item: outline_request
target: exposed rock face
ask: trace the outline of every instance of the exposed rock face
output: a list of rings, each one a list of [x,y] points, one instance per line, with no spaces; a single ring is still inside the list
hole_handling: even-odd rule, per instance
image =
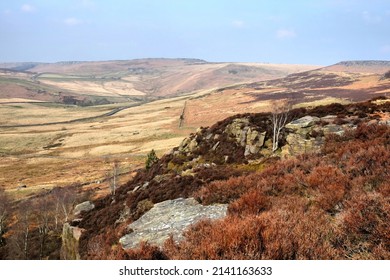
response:
[[[79,204],[75,206],[74,210],[73,212],[74,216],[78,216],[84,212],[87,212],[93,210],[95,206],[92,202],[88,201],[86,201],[84,202]]]
[[[212,145],[208,148],[212,151],[216,151],[220,145],[220,141],[219,140],[225,136],[229,139],[235,142],[245,150],[244,155],[246,157],[250,155],[259,155],[262,148],[263,148],[266,137],[266,131],[259,131],[257,127],[246,118],[238,118],[232,120],[230,124],[227,125],[223,131],[224,135],[204,132],[200,127],[196,132],[196,133],[184,139],[180,145],[177,151],[172,153],[175,155],[181,154],[188,155],[201,148],[202,143],[212,142]]]
[[[320,121],[320,118],[316,117],[306,116],[299,119],[293,121],[285,126],[290,132],[287,136],[286,141],[286,145],[282,149],[282,154],[296,155],[308,152],[318,152],[324,140],[320,132],[316,133],[320,137],[312,137],[310,136],[314,130],[314,126],[316,122]]]
[[[250,121],[246,118],[237,118],[239,119],[234,119],[231,124],[227,125],[225,132],[226,133],[231,137],[235,139],[237,143],[238,143],[242,146],[246,146],[245,145],[247,134],[249,122]]]
[[[240,145],[245,148],[245,156],[259,153],[260,149],[263,147],[266,135],[266,132],[258,132],[255,128],[250,126],[249,120],[246,118],[240,118],[233,120],[233,122],[226,127],[225,132],[232,138]]]
[[[309,116],[305,116],[286,125],[288,132],[286,139],[286,145],[282,149],[282,154],[287,155],[292,155],[292,156],[305,153],[319,152],[325,140],[325,136],[332,133],[342,135],[346,129],[352,129],[356,127],[348,122],[346,124],[340,125],[334,123],[337,118],[336,116],[326,116],[322,118]],[[321,121],[328,124],[321,126],[319,123]]]
[[[122,237],[119,241],[124,249],[129,249],[137,247],[141,241],[146,241],[150,244],[158,246],[162,246],[165,241],[172,235],[175,241],[179,241],[182,237],[183,232],[189,226],[203,219],[219,219],[226,216],[227,209],[227,205],[222,204],[207,206],[200,205],[195,199],[191,198],[186,199],[180,198],[173,200],[169,200],[155,204],[153,208],[136,221],[129,225],[129,229],[133,230],[133,232]]]
[[[198,143],[197,143],[196,139],[189,137],[184,139],[183,140],[181,144],[180,143],[179,150],[182,152],[187,153],[192,152],[198,147]]]
[[[81,236],[81,235],[84,230],[80,228],[72,226],[68,223],[65,223],[63,227],[62,237],[61,258],[61,259],[66,260],[78,260],[80,259],[79,248],[79,240]]]
[[[301,118],[293,121],[287,124],[286,127],[286,128],[294,130],[298,130],[311,127],[317,122],[320,121],[320,118],[316,117],[309,116],[305,116]]]
[[[267,132],[259,132],[250,128],[249,127],[247,134],[246,142],[245,151],[244,155],[247,156],[251,154],[257,154],[263,146],[265,141],[266,133]]]

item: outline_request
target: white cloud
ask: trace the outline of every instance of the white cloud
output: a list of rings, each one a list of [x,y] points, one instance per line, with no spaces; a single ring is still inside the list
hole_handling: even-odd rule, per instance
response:
[[[83,23],[83,21],[76,18],[71,17],[66,19],[65,18],[64,23],[69,26],[74,26],[79,25]]]
[[[234,20],[232,23],[233,27],[238,28],[243,28],[245,26],[245,22],[240,20]]]
[[[276,37],[280,39],[286,39],[293,38],[297,36],[296,32],[292,29],[280,28],[282,29],[278,29],[276,33]]]
[[[36,8],[33,6],[29,4],[23,4],[21,7],[22,12],[28,13],[32,13],[36,11]]]

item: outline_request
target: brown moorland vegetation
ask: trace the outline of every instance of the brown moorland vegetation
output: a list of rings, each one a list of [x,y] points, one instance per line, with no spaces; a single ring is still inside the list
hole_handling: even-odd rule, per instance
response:
[[[293,111],[296,116],[311,115],[316,116],[337,115],[340,120],[359,118],[358,127],[341,135],[329,135],[319,154],[305,154],[289,159],[273,159],[257,170],[250,169],[240,153],[229,162],[215,165],[208,169],[202,169],[191,176],[181,176],[169,167],[172,162],[181,166],[186,165],[195,155],[177,159],[173,154],[165,155],[148,170],[141,170],[133,180],[119,188],[114,198],[108,197],[97,201],[95,209],[87,214],[79,225],[86,230],[80,241],[81,258],[94,259],[108,258],[121,259],[390,259],[390,230],[388,221],[390,214],[390,168],[390,129],[388,125],[369,122],[390,111],[389,102],[373,101],[347,105],[332,104],[311,109],[297,109]],[[127,222],[135,220],[154,203],[170,199],[193,196],[202,204],[228,203],[228,217],[217,221],[203,221],[192,226],[185,234],[185,239],[178,243],[168,240],[162,249],[143,243],[138,249],[125,251],[117,243],[119,238],[126,233],[125,225],[117,222],[124,201],[132,214]],[[204,128],[199,133],[204,136],[210,131],[222,131],[232,117],[209,128]],[[252,121],[262,126],[265,114],[248,114]],[[207,157],[209,143],[201,142],[197,154]],[[143,191],[132,191],[147,181],[150,185]],[[160,176],[164,176],[160,182],[152,180]],[[99,253],[90,249],[99,245]],[[225,141],[234,150],[234,143]]]

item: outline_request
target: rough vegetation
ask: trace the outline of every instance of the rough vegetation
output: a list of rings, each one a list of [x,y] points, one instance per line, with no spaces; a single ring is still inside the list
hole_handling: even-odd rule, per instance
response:
[[[279,135],[279,149],[272,152],[272,113],[266,113],[237,115],[221,121],[210,127],[201,128],[183,140],[180,146],[158,159],[154,157],[147,168],[140,169],[132,180],[121,186],[108,196],[75,206],[87,198],[78,196],[76,188],[56,189],[15,205],[10,204],[8,196],[0,192],[0,258],[5,259],[131,259],[390,259],[390,230],[388,221],[390,217],[390,124],[390,103],[385,97],[374,100],[346,105],[334,104],[307,109],[302,108],[289,111],[288,122]],[[155,242],[140,238],[139,232],[153,233],[159,227],[168,233]],[[148,228],[140,223],[166,203],[175,207],[165,207],[166,215],[160,219],[148,219]],[[194,207],[181,207],[180,213],[175,213],[177,204],[188,201]],[[132,246],[123,246],[118,240],[124,240]],[[174,232],[166,231],[167,227],[175,228]],[[201,216],[206,209],[212,212]],[[211,210],[219,208],[218,215]]]
[[[290,121],[311,115],[315,122],[305,126],[306,133],[300,135],[307,141],[322,139],[320,146],[299,155],[282,152],[288,144],[288,135],[295,132],[291,127],[284,130],[280,137],[281,149],[272,154],[270,114],[247,114],[235,116],[220,122],[209,128],[202,128],[184,140],[180,147],[176,148],[146,169],[140,170],[133,180],[120,187],[113,198],[107,197],[94,202],[95,208],[85,214],[77,226],[84,230],[79,243],[80,257],[88,259],[253,259],[388,259],[390,250],[390,230],[388,222],[390,214],[389,187],[390,130],[389,123],[390,102],[372,101],[347,105],[334,104],[308,109],[295,109],[290,112]],[[180,241],[169,239],[160,247],[141,242],[138,248],[123,250],[118,242],[121,237],[132,231],[126,226],[137,220],[157,203],[169,200],[192,197],[205,205],[211,205],[216,203],[228,205],[228,217],[216,221],[204,220],[190,226]],[[262,144],[260,150],[253,153],[245,153],[252,134],[247,131],[259,131],[254,138]],[[264,132],[264,140],[258,136]]]

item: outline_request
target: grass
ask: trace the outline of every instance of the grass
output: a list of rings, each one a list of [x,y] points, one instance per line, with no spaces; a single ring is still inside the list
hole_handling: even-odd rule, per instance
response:
[[[187,135],[187,131],[181,131],[176,128],[176,117],[182,105],[181,99],[172,99],[130,108],[110,117],[86,122],[35,127],[25,127],[2,129],[0,133],[0,154],[1,158],[0,173],[0,185],[10,191],[16,199],[38,193],[50,186],[66,186],[75,182],[87,184],[86,188],[93,188],[106,189],[105,183],[96,184],[95,181],[102,181],[111,167],[114,160],[118,160],[126,174],[122,176],[123,183],[131,177],[131,170],[144,166],[147,152],[154,148],[160,156],[173,147],[179,145],[182,139]],[[130,103],[115,104],[87,107],[67,106],[55,104],[46,103],[42,104],[0,104],[0,112],[7,124],[18,124],[48,122],[72,119],[100,114],[114,108],[124,106]],[[26,184],[30,188],[20,191],[14,189],[21,184]]]
[[[302,102],[293,106],[295,108],[314,107],[331,104],[333,103],[348,104],[350,103],[350,101],[340,98],[328,97],[324,97],[324,98],[311,101],[308,100],[307,102]]]

